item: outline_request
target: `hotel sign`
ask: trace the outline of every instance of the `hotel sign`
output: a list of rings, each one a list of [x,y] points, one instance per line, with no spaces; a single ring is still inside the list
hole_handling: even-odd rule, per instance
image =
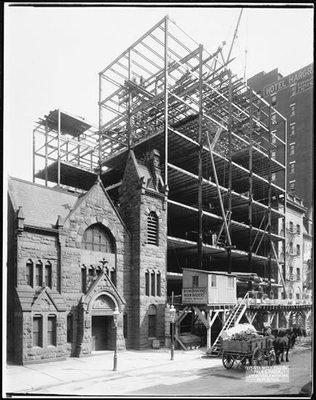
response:
[[[186,288],[182,289],[182,303],[193,303],[195,304],[206,303],[206,299],[207,289],[206,287],[204,288]]]
[[[267,86],[263,90],[264,96],[269,96],[278,92],[288,87],[291,87],[291,97],[310,88],[313,86],[313,64],[311,64],[299,70],[294,73],[287,76],[282,79]]]

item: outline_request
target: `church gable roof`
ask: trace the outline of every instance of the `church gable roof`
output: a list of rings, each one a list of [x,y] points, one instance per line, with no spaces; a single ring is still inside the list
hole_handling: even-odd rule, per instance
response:
[[[63,226],[66,226],[69,222],[71,218],[74,214],[80,210],[80,207],[85,201],[90,202],[98,202],[97,198],[98,198],[97,192],[102,193],[102,198],[98,201],[103,203],[103,207],[108,211],[113,212],[119,221],[126,232],[128,232],[126,226],[119,213],[117,209],[114,205],[110,197],[106,191],[99,176],[96,181],[89,191],[88,191],[78,199],[77,203],[75,204],[73,208],[70,212],[66,217],[63,223]],[[100,203],[98,206],[102,206]]]
[[[65,301],[61,295],[55,290],[47,287],[36,290],[30,286],[24,285],[19,285],[16,290],[18,298],[20,302],[22,311],[36,311],[40,312],[45,311],[50,311],[52,312],[57,311],[61,312],[66,311],[67,307]]]
[[[101,292],[105,291],[111,294],[116,300],[120,309],[125,303],[125,301],[111,281],[108,276],[105,269],[103,269],[101,273],[98,277],[93,283],[86,294],[82,298],[82,302],[87,308],[91,300],[99,293],[103,293]]]
[[[9,194],[16,212],[21,205],[24,218],[24,224],[44,228],[54,228],[56,224],[59,214],[63,219],[67,216],[78,200],[78,194],[71,193],[61,189],[54,188],[50,188],[15,178],[10,178],[8,185]]]

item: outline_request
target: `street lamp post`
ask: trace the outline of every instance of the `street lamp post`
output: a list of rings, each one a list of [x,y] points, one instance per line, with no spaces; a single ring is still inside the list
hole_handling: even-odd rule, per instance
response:
[[[116,307],[113,313],[114,330],[115,340],[114,354],[113,363],[113,371],[117,371],[117,329],[119,312],[117,308]]]
[[[174,360],[174,329],[175,319],[176,311],[173,305],[173,303],[170,308],[170,313],[171,331],[171,360]]]

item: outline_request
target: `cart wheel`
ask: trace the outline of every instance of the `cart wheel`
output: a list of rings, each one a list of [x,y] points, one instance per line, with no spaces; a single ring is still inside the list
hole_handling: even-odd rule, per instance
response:
[[[262,365],[264,356],[262,350],[260,348],[256,348],[253,353],[252,358],[252,366],[258,366]]]
[[[276,357],[275,352],[276,351],[272,350],[269,352],[268,359],[268,366],[272,366],[274,365],[276,361]]]
[[[228,369],[232,368],[232,367],[234,363],[234,358],[232,356],[228,355],[227,356],[224,352],[222,358],[222,362],[225,368]]]

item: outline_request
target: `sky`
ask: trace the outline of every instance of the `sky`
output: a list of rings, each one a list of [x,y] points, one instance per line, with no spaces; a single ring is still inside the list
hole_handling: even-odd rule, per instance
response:
[[[87,7],[10,7],[6,4],[4,18],[4,179],[8,175],[32,181],[32,134],[34,122],[58,107],[69,112],[83,117],[89,122],[97,125],[98,117],[98,73],[143,34],[167,14],[187,33],[213,53],[223,41],[228,42],[224,49],[228,52],[240,11],[238,7],[215,8],[183,7],[103,7],[99,8]],[[236,59],[231,65],[232,71],[242,77],[246,69],[246,76],[250,77],[261,71],[269,71],[277,67],[282,75],[287,75],[308,64],[313,62],[313,8],[244,8],[232,54]]]

